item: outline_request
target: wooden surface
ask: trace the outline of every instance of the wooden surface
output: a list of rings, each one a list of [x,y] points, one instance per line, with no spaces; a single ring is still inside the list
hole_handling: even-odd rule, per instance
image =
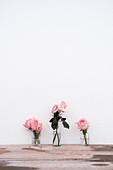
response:
[[[36,147],[37,146],[34,147],[30,145],[13,145],[11,146],[0,146],[0,170],[37,170],[41,169],[50,170],[54,170],[58,169],[63,170],[61,169],[68,170],[87,170],[100,169],[113,170],[113,145],[92,145],[88,146],[72,145],[63,145],[59,147],[54,147],[51,145],[43,145]]]

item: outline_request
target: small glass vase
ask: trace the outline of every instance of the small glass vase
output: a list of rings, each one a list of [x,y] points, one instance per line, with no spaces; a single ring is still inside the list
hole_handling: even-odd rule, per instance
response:
[[[40,146],[40,140],[41,139],[37,138],[32,137],[32,146]]]
[[[61,146],[61,132],[59,128],[54,130],[53,131],[53,146]]]
[[[83,146],[88,146],[89,144],[89,134],[87,133],[84,135],[81,131],[80,144]]]

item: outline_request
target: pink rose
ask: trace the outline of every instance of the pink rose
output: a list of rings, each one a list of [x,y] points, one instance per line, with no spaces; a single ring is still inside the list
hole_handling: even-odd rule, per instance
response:
[[[66,108],[67,105],[66,104],[63,100],[60,105],[59,110],[60,111],[64,112]]]
[[[57,110],[58,112],[58,105],[54,105],[51,112],[53,115]]]
[[[76,123],[78,127],[80,130],[84,130],[89,128],[89,124],[86,119],[82,118],[84,119],[80,119],[79,122]]]
[[[31,127],[31,121],[32,119],[31,118],[27,120],[26,121],[24,125],[26,128],[30,129]]]
[[[37,121],[34,117],[31,121],[31,126],[32,130],[37,130],[38,126],[38,119]]]
[[[38,127],[36,131],[38,133],[40,133],[42,129],[42,123],[40,123],[39,122]]]

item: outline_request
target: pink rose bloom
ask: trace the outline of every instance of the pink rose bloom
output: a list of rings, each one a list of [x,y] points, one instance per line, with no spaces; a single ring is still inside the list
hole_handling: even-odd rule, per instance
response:
[[[26,128],[30,129],[31,127],[31,121],[32,119],[31,118],[27,120],[26,121],[24,125]]]
[[[66,104],[63,100],[60,105],[59,110],[60,111],[64,112],[66,108],[67,105]]]
[[[39,122],[38,127],[36,131],[38,133],[40,133],[42,129],[42,123],[40,123]]]
[[[58,112],[58,105],[54,105],[51,112],[53,115],[57,110]]]
[[[76,123],[78,127],[80,130],[84,130],[89,128],[89,124],[86,119],[82,118],[84,119],[80,119],[79,122]]]
[[[31,121],[31,126],[32,130],[37,130],[38,126],[38,119],[37,121],[34,117]]]

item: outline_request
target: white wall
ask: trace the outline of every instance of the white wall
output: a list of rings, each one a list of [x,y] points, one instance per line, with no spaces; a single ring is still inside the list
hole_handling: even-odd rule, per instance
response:
[[[62,129],[62,143],[71,143],[75,144],[79,143],[80,133],[75,124],[80,118],[84,117],[89,121],[90,125],[89,131],[91,144],[113,144],[113,1],[111,0],[32,0],[0,0],[0,121],[0,144],[24,144],[31,143],[31,134],[22,125],[27,118],[35,116],[39,121],[43,123],[43,129],[41,137],[41,144],[52,143],[52,130],[50,126],[49,120],[51,117],[51,110],[53,105],[63,100],[68,104],[67,110],[64,114],[71,127],[70,130]]]

